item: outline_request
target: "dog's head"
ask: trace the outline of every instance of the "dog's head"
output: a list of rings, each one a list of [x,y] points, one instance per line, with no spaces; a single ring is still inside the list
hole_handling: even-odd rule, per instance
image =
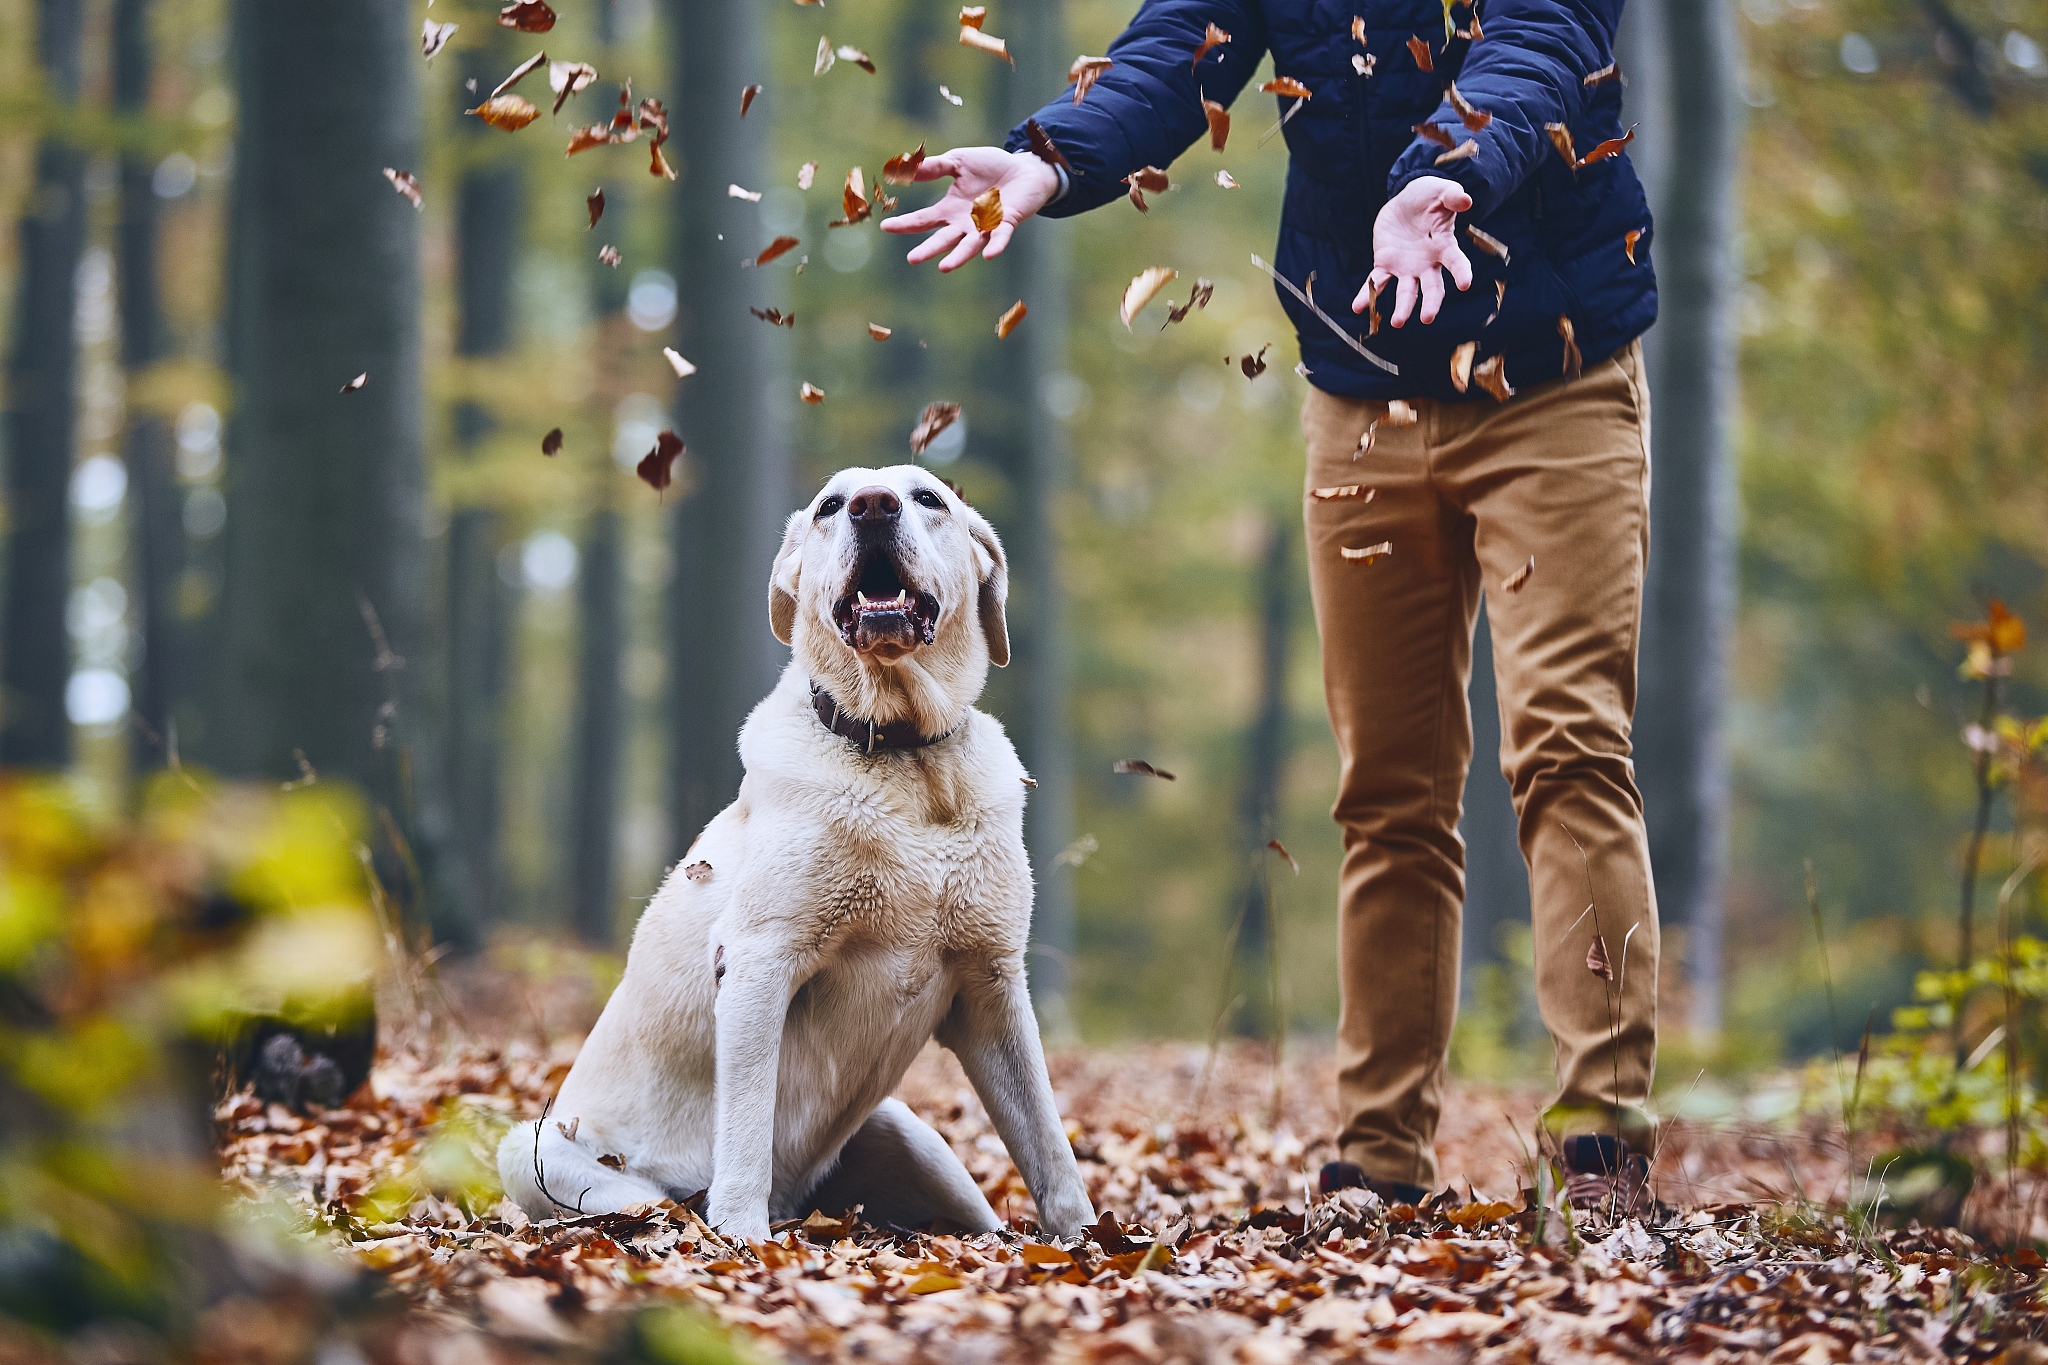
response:
[[[879,722],[913,718],[927,735],[950,729],[980,692],[989,662],[1005,666],[1010,658],[1006,625],[1007,564],[991,525],[932,474],[913,465],[879,469],[851,468],[834,475],[805,508],[791,516],[771,575],[770,618],[775,637],[794,648],[798,661],[852,713]]]

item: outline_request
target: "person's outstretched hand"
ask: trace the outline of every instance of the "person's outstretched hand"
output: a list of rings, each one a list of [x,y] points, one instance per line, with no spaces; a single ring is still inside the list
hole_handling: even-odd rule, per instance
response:
[[[917,265],[949,251],[938,267],[944,273],[958,268],[979,252],[985,260],[1001,255],[1018,225],[1048,203],[1059,188],[1055,168],[1031,153],[1011,153],[996,146],[958,148],[924,159],[915,176],[921,182],[950,176],[955,180],[941,200],[928,207],[881,221],[884,232],[905,234],[937,229],[908,253],[907,260]],[[984,233],[972,223],[972,202],[992,187],[1000,190],[1002,221],[992,232]]]
[[[1402,327],[1414,311],[1419,291],[1421,323],[1434,322],[1445,294],[1439,268],[1449,271],[1459,290],[1469,289],[1473,279],[1470,263],[1455,239],[1455,215],[1473,207],[1469,194],[1456,181],[1432,176],[1413,180],[1383,206],[1374,224],[1374,269],[1352,305],[1353,313],[1362,313],[1389,280],[1397,281],[1396,303],[1389,320],[1394,327]]]

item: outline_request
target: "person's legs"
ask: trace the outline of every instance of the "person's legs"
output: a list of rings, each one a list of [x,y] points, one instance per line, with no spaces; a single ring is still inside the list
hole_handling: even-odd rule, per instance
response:
[[[1655,1060],[1659,933],[1642,807],[1630,758],[1638,627],[1648,549],[1649,411],[1637,345],[1587,367],[1580,379],[1538,386],[1502,407],[1443,408],[1447,428],[1433,445],[1436,471],[1448,497],[1472,513],[1491,629],[1503,723],[1501,761],[1518,813],[1520,843],[1530,869],[1538,1002],[1555,1044],[1559,1097],[1544,1117],[1554,1136],[1616,1134],[1638,1152],[1650,1151],[1655,1130],[1646,1108]],[[1612,979],[1588,965],[1597,936]]]
[[[1338,1047],[1341,1155],[1373,1180],[1429,1187],[1438,1178],[1433,1146],[1458,985],[1464,847],[1456,832],[1471,744],[1466,694],[1477,586],[1469,519],[1444,503],[1433,480],[1425,431],[1436,405],[1422,403],[1423,424],[1378,429],[1372,452],[1354,459],[1361,435],[1386,405],[1339,399],[1312,389],[1301,418],[1308,451],[1306,522],[1311,586],[1323,655],[1326,698],[1342,764],[1334,817],[1342,824],[1345,849],[1340,895],[1340,972],[1343,985]],[[1340,553],[1391,541],[1391,553],[1369,562]],[[1316,497],[1316,491],[1355,487],[1356,495]]]

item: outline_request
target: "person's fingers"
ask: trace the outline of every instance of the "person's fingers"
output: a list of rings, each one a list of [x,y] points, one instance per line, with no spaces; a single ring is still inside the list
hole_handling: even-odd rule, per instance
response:
[[[934,156],[928,156],[918,167],[913,176],[918,181],[926,181],[946,177],[956,177],[962,173],[963,166],[955,153],[949,152]]]
[[[1452,243],[1446,250],[1443,262],[1457,288],[1462,291],[1470,288],[1473,281],[1473,275],[1470,261],[1461,249]]]
[[[1370,274],[1366,283],[1359,293],[1352,306],[1353,313],[1364,313],[1390,277],[1388,272],[1376,267]]]
[[[1445,295],[1441,272],[1432,266],[1421,276],[1421,303],[1419,319],[1422,324],[1428,325],[1436,319]]]
[[[1472,208],[1474,202],[1469,194],[1461,187],[1453,187],[1442,190],[1438,202],[1451,213],[1462,213]]]
[[[940,226],[950,219],[943,200],[936,204],[881,220],[882,231],[896,233],[916,233]]]
[[[939,268],[942,273],[948,273],[971,260],[985,239],[985,234],[977,230],[965,234],[964,238],[960,243],[940,264]]]
[[[912,264],[920,264],[944,253],[956,244],[965,235],[965,229],[949,223],[933,233],[909,252],[906,259]]]
[[[1016,225],[1006,220],[998,226],[991,235],[987,247],[981,252],[983,259],[993,259],[1001,255],[1014,234]]]
[[[1417,281],[1413,276],[1403,275],[1398,278],[1395,308],[1389,320],[1392,326],[1398,328],[1403,326],[1413,311],[1417,296]]]

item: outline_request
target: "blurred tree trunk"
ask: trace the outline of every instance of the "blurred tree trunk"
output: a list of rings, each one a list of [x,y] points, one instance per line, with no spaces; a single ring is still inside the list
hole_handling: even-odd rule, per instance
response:
[[[681,183],[668,197],[675,214],[672,261],[679,292],[674,346],[700,369],[676,387],[676,431],[689,447],[672,491],[676,578],[669,591],[672,841],[677,856],[737,793],[741,772],[735,736],[746,716],[773,685],[786,653],[774,640],[766,620],[767,577],[791,503],[786,427],[795,387],[778,382],[786,335],[749,315],[776,276],[738,269],[738,260],[764,241],[755,206],[726,197],[727,184],[763,184],[768,119],[738,117],[738,90],[765,70],[762,8],[753,0],[674,0],[669,11],[675,41],[670,151]]]
[[[1629,94],[1647,122],[1665,121],[1648,148],[1656,226],[1652,248],[1661,294],[1660,317],[1649,352],[1652,407],[1652,550],[1645,600],[1636,746],[1661,917],[1684,930],[1695,1027],[1711,1032],[1719,1027],[1722,985],[1724,888],[1729,790],[1723,706],[1736,591],[1736,494],[1731,429],[1735,400],[1736,350],[1732,319],[1741,53],[1728,0],[1663,0],[1640,30],[1637,87]]]
[[[184,644],[176,605],[177,585],[186,561],[171,423],[163,412],[131,404],[124,453],[128,477],[134,621],[142,642],[142,663],[132,676],[133,710],[140,723],[132,728],[132,763],[138,773],[163,764],[181,683],[180,666]],[[121,160],[118,269],[123,361],[130,395],[140,394],[145,371],[168,354],[161,302],[158,215],[151,160],[131,150]],[[112,46],[114,95],[117,108],[129,116],[147,112],[153,66],[149,28],[152,0],[117,0],[113,13]]]
[[[1249,1037],[1277,1037],[1283,1030],[1284,1002],[1278,997],[1273,955],[1277,950],[1271,889],[1274,875],[1283,875],[1267,860],[1278,858],[1266,845],[1277,836],[1281,785],[1285,769],[1288,726],[1287,681],[1294,594],[1296,548],[1291,514],[1275,517],[1257,579],[1256,611],[1259,636],[1259,677],[1256,710],[1248,738],[1245,773],[1240,798],[1240,836],[1249,872],[1239,904],[1244,918],[1233,975],[1248,1005],[1237,1018],[1237,1031]]]
[[[999,309],[1015,298],[1026,300],[1031,316],[1002,346],[996,382],[1008,388],[1015,438],[1006,451],[1012,494],[1005,544],[1011,567],[1012,696],[1019,700],[1013,729],[1024,764],[1039,783],[1027,806],[1026,839],[1037,883],[1033,923],[1032,986],[1042,1026],[1056,1036],[1071,1034],[1072,967],[1077,947],[1073,870],[1057,860],[1074,839],[1075,786],[1070,717],[1069,660],[1057,519],[1067,489],[1069,445],[1066,421],[1049,406],[1050,388],[1067,376],[1069,223],[1036,219],[1008,248],[1010,290]],[[1067,51],[1062,0],[1030,0],[1011,9],[1009,37],[1016,62],[1004,129],[1034,112],[1049,94],[1062,89],[1072,54]]]
[[[59,136],[45,134],[35,149],[34,187],[24,199],[19,234],[19,268],[4,414],[6,541],[0,641],[0,765],[57,770],[71,759],[71,733],[64,703],[72,652],[65,622],[71,572],[68,488],[73,463],[78,357],[74,336],[75,282],[85,236],[84,156]],[[64,107],[76,104],[80,93],[83,7],[74,0],[38,0],[36,44],[50,129],[64,128]]]
[[[573,782],[572,912],[575,931],[586,943],[602,947],[613,943],[617,916],[616,859],[624,702],[621,685],[621,661],[626,642],[621,514],[614,506],[599,506],[588,517],[580,560],[577,746]],[[605,475],[616,474],[606,461]]]
[[[1530,908],[1528,868],[1521,854],[1510,790],[1500,770],[1501,725],[1489,623],[1483,605],[1475,627],[1469,692],[1474,754],[1465,789],[1460,833],[1467,847],[1461,980],[1468,994],[1477,979],[1473,967],[1501,958],[1501,928],[1511,923],[1528,923]]]
[[[296,777],[300,752],[323,778],[358,784],[415,843],[415,778],[433,769],[419,760],[415,677],[426,649],[418,212],[383,181],[383,168],[417,169],[417,32],[410,5],[396,0],[329,6],[237,0],[234,10],[240,110],[232,227],[230,346],[235,398],[230,434],[221,681],[207,745],[216,763],[235,776]],[[367,371],[360,391],[337,391]],[[405,852],[387,848],[393,869]],[[418,895],[409,879],[395,893]]]
[[[436,934],[462,947],[473,947],[506,910],[501,851],[502,805],[501,760],[517,604],[516,589],[502,581],[498,566],[506,535],[501,511],[485,502],[471,502],[452,511],[447,546],[447,741],[450,821],[448,897]],[[513,284],[524,205],[524,180],[514,144],[476,118],[459,121],[471,152],[456,191],[456,354],[471,362],[501,355],[512,347],[514,328]],[[478,102],[465,80],[474,78],[480,91],[490,90],[523,54],[505,35],[466,51],[455,97],[465,109]],[[479,401],[460,399],[453,414],[457,457],[468,462],[483,457],[497,426],[494,417]]]

